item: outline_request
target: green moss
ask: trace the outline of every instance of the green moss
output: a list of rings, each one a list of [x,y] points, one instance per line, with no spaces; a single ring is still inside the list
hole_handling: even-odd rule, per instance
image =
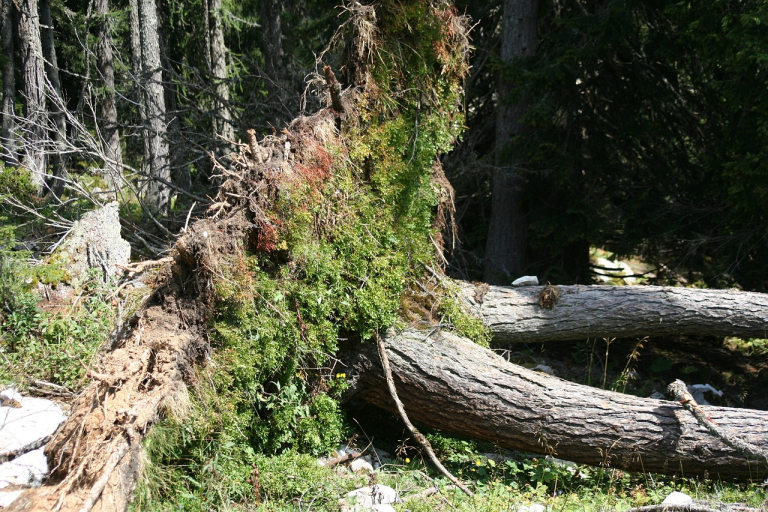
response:
[[[307,482],[285,481],[285,473],[258,464],[268,456],[271,464],[311,464],[294,453],[324,454],[343,440],[347,430],[336,396],[345,386],[343,374],[337,374],[332,361],[340,338],[363,343],[398,322],[403,294],[409,284],[423,275],[425,267],[436,266],[433,239],[440,237],[433,224],[439,196],[432,175],[436,157],[450,148],[462,128],[459,79],[465,70],[462,51],[447,34],[444,21],[453,13],[420,1],[409,7],[385,0],[382,5],[375,60],[366,89],[357,98],[355,118],[343,125],[340,139],[322,146],[309,136],[302,140],[292,176],[279,175],[278,196],[265,208],[252,250],[223,264],[215,285],[217,299],[211,324],[212,364],[203,371],[193,401],[196,412],[194,421],[169,419],[150,439],[150,461],[174,477],[145,485],[139,508],[144,509],[183,496],[214,509],[232,501],[244,503],[248,476],[255,464],[261,471],[261,495],[282,501],[298,493]],[[445,312],[462,332],[484,340],[481,329],[460,313],[459,303],[445,302]],[[232,473],[225,486],[218,475]]]

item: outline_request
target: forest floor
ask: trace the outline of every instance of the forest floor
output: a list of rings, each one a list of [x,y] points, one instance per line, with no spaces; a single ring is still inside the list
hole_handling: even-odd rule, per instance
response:
[[[717,480],[677,478],[576,465],[537,455],[500,450],[492,445],[453,437],[429,430],[428,435],[440,458],[448,468],[477,494],[470,499],[427,466],[420,450],[396,417],[378,411],[353,411],[361,431],[357,443],[362,449],[368,442],[397,454],[396,463],[382,468],[378,481],[399,489],[406,502],[396,506],[397,510],[421,511],[434,510],[508,510],[533,511],[532,505],[542,505],[548,510],[626,510],[636,507],[659,504],[673,491],[685,492],[698,504],[717,510],[736,510],[723,505],[727,503],[768,511],[768,492],[759,483],[739,484]],[[581,383],[647,397],[657,391],[664,391],[668,383],[680,377],[689,384],[708,384],[722,393],[722,397],[709,392],[705,398],[715,405],[766,409],[765,391],[768,387],[768,340],[708,339],[678,337],[649,340],[594,340],[511,346],[505,352],[509,360],[524,366],[553,372],[556,376]],[[425,475],[435,478],[444,492],[425,499],[408,500],[408,496],[433,485]],[[349,474],[337,473],[333,478],[350,478]],[[362,477],[359,484],[368,485]]]

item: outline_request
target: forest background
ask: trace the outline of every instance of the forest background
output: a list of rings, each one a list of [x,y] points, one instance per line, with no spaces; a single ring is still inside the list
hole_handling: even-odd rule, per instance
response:
[[[465,82],[466,128],[455,149],[442,160],[456,193],[458,230],[449,270],[452,275],[502,284],[526,272],[560,284],[590,282],[589,247],[601,247],[618,256],[638,256],[659,270],[658,276],[711,286],[737,286],[756,291],[765,290],[766,163],[765,6],[759,2],[563,2],[543,2],[524,20],[533,46],[501,56],[504,33],[502,2],[457,2],[457,9],[473,18],[471,70]],[[150,255],[163,247],[162,235],[176,232],[194,201],[201,210],[213,185],[211,155],[226,156],[251,128],[259,136],[280,130],[283,123],[318,106],[311,91],[322,83],[306,81],[339,22],[335,2],[128,2],[11,2],[3,2],[3,161],[13,169],[21,161],[36,168],[28,188],[5,171],[5,188],[19,197],[60,193],[70,181],[88,181],[101,190],[100,203],[117,182],[125,209],[137,202],[123,196],[140,193],[145,211],[161,218],[160,238],[131,239],[137,254]],[[515,221],[492,222],[491,199],[497,174],[514,177],[494,194],[497,201],[513,203]],[[497,268],[495,251],[514,255],[514,268]],[[513,229],[521,234],[510,248],[495,233]],[[526,106],[512,117],[498,108],[500,96],[506,110]]]

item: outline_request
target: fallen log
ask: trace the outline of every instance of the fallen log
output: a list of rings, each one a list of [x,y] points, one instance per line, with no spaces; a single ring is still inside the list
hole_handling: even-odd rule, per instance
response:
[[[768,338],[768,294],[730,290],[701,289],[649,286],[562,286],[506,287],[462,283],[461,287],[463,295],[474,314],[482,319],[493,334],[494,343],[540,342],[594,338],[632,337],[677,335],[732,336],[747,338]]]
[[[764,479],[768,470],[757,461],[748,459],[710,434],[677,402],[641,398],[579,385],[511,364],[491,351],[448,332],[426,333],[413,330],[387,336],[386,345],[398,394],[411,420],[447,432],[492,442],[501,447],[550,455],[580,463],[628,470],[692,476],[699,475],[741,480]],[[350,399],[361,400],[394,412],[375,346],[371,343],[349,358],[352,387]],[[750,443],[761,445],[768,443],[768,412],[720,407],[701,406],[721,427],[733,430]]]

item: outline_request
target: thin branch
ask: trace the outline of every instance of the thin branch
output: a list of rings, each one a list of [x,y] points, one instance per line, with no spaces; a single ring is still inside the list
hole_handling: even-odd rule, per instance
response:
[[[376,337],[379,353],[388,387],[391,396],[403,422],[416,440],[418,441],[425,450],[430,460],[440,472],[444,475],[455,485],[470,497],[475,495],[446,469],[437,458],[432,449],[431,445],[424,435],[417,430],[410,421],[397,394],[392,374],[383,339],[377,332]]]
[[[46,445],[51,440],[52,436],[49,435],[34,441],[17,449],[3,452],[0,452],[0,464],[11,461],[26,453],[33,451]]]
[[[667,392],[687,410],[692,414],[700,425],[704,427],[714,436],[719,439],[725,444],[747,457],[753,457],[760,460],[768,466],[768,452],[762,448],[741,439],[731,432],[718,425],[711,418],[697,403],[693,397],[688,391],[686,384],[679,379],[668,385]]]

